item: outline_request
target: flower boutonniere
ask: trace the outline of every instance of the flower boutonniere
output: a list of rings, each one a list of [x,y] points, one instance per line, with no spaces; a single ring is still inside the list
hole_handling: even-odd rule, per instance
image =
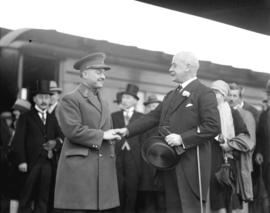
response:
[[[182,96],[187,97],[187,98],[191,95],[189,91],[184,90],[182,93]]]

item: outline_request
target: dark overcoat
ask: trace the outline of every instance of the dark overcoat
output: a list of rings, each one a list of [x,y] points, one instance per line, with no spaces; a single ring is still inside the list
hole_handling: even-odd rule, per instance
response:
[[[174,90],[169,92],[165,97],[162,103],[154,110],[132,123],[128,127],[130,136],[143,132],[155,126],[168,126],[171,132],[181,135],[186,152],[180,156],[179,161],[175,168],[178,190],[181,195],[181,199],[184,199],[185,194],[181,191],[180,187],[183,176],[178,174],[184,174],[184,176],[187,180],[190,190],[185,193],[193,193],[199,198],[198,170],[196,148],[199,145],[201,173],[202,187],[202,197],[205,201],[209,185],[211,165],[211,151],[210,140],[220,132],[220,126],[219,113],[217,109],[217,102],[214,92],[209,88],[204,85],[198,80],[194,80],[189,84],[180,92]]]
[[[39,116],[37,110],[33,108],[32,110],[21,115],[18,121],[14,137],[12,143],[13,154],[15,165],[18,165],[24,162],[28,164],[30,171],[33,166],[42,152],[44,152],[43,144],[49,140],[56,140],[57,144],[60,143],[62,135],[61,136],[56,118],[48,113],[47,114],[46,122],[45,127],[42,122]]]
[[[119,205],[119,200],[116,171],[114,151],[114,147],[109,142],[103,140],[103,132],[112,127],[111,116],[107,104],[102,100],[100,96],[96,97],[85,85],[81,84],[76,90],[71,93],[64,96],[59,105],[56,111],[56,115],[60,126],[65,138],[60,157],[57,172],[55,194],[55,200],[54,204],[55,208],[66,209],[95,210],[100,210],[112,208]]]

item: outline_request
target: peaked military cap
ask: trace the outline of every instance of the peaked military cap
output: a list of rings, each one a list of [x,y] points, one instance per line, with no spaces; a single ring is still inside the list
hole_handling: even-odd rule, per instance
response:
[[[110,66],[106,65],[105,62],[106,55],[104,53],[100,52],[96,53],[93,53],[86,56],[80,59],[74,64],[73,68],[77,70],[82,70],[94,68],[92,69],[102,69],[109,70],[111,69]]]

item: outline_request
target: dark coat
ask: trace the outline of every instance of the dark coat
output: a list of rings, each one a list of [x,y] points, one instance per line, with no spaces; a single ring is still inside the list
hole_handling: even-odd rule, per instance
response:
[[[162,191],[163,189],[161,185],[159,184],[158,183],[157,174],[157,169],[145,162],[142,157],[141,164],[141,169],[140,188],[138,188],[142,191]],[[141,137],[141,144],[142,144],[150,138],[150,137],[159,135],[158,128],[156,127],[144,133]],[[142,152],[142,148],[141,146],[141,150]]]
[[[116,144],[116,160],[118,183],[120,195],[120,199],[121,207],[120,205],[121,212],[135,212],[136,205],[137,199],[137,194],[139,186],[139,179],[141,171],[140,162],[141,162],[140,151],[140,139],[139,135],[131,138],[130,137],[127,141],[131,149],[128,152],[126,149],[122,150],[123,143],[127,140],[123,139]],[[113,124],[114,128],[121,128],[125,126],[123,111],[119,111],[112,114]],[[129,121],[130,124],[143,115],[143,114],[135,111]]]
[[[62,131],[66,138],[63,145],[58,164],[55,193],[55,200],[54,204],[55,208],[80,210],[100,210],[112,208],[119,205],[119,200],[116,170],[114,153],[114,147],[109,142],[103,140],[104,131],[109,130],[112,126],[111,118],[107,103],[99,96],[98,99],[85,85],[80,85],[76,90],[71,93],[64,96],[58,106],[56,112],[57,118]]]
[[[14,137],[12,143],[14,160],[16,166],[23,162],[27,163],[30,169],[33,166],[40,155],[45,152],[43,145],[45,143],[49,140],[56,140],[57,143],[60,143],[61,134],[60,134],[58,126],[57,121],[54,116],[47,113],[46,125],[44,126],[39,116],[37,111],[33,108],[32,110],[21,115],[18,121]]]
[[[181,134],[186,151],[181,157],[175,169],[177,178],[178,186],[181,179],[178,175],[180,173],[184,174],[188,181],[191,190],[199,198],[199,191],[197,165],[196,147],[199,146],[200,152],[201,175],[202,183],[202,193],[203,199],[205,201],[210,179],[211,159],[211,148],[209,140],[216,136],[220,131],[220,126],[219,113],[217,109],[217,102],[214,92],[209,88],[205,86],[198,80],[194,80],[180,93],[175,96],[176,90],[169,92],[166,96],[161,104],[157,108],[141,118],[132,123],[128,127],[130,136],[143,132],[155,126],[169,126],[171,133]],[[186,91],[191,95],[184,96],[184,91]],[[182,190],[178,187],[179,192]]]
[[[212,144],[211,142],[212,148],[212,166],[211,171],[210,194],[210,199],[211,209],[213,210],[217,210],[223,208],[231,208],[236,209],[241,207],[240,197],[236,196],[236,194],[232,194],[232,192],[228,186],[223,185],[221,186],[218,182],[215,175],[220,169],[222,164],[224,163],[223,151],[219,144],[219,142],[215,140],[213,140]],[[242,133],[245,134],[249,135],[249,133],[239,111],[232,108],[231,109],[232,115],[235,133],[235,137],[236,136]],[[235,180],[236,178],[236,159],[229,161]],[[234,149],[234,153],[236,154],[239,152],[235,150]],[[230,202],[232,195],[234,199]]]
[[[257,137],[256,142],[257,142],[255,150],[255,154],[257,153],[261,153],[263,156],[263,164],[265,164],[265,165],[270,163],[270,154],[269,156],[270,150],[270,107],[267,107],[269,108],[261,113],[258,125],[257,132]]]
[[[132,155],[136,162],[137,168],[140,169],[140,136],[135,136],[128,139],[128,142],[130,146]],[[125,123],[124,118],[123,111],[119,111],[112,113],[113,128],[121,128],[125,127]],[[136,111],[135,110],[131,118],[130,119],[129,123],[131,123],[133,122],[143,115],[143,114]],[[123,139],[119,142],[117,142],[116,147],[116,156],[117,156],[119,152],[120,152],[124,142],[125,142],[125,139]]]

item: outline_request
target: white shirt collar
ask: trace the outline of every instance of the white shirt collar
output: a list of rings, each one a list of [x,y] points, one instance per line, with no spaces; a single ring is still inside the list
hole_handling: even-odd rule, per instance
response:
[[[47,109],[43,110],[41,109],[36,105],[35,104],[35,109],[40,113],[45,113],[46,114],[47,113]]]
[[[128,115],[130,118],[133,114],[135,109],[135,107],[130,107],[132,108],[126,109],[124,111],[124,115]]]
[[[179,85],[183,86],[182,87],[182,90],[189,84],[193,81],[197,79],[197,77],[194,77],[186,81]]]
[[[242,109],[244,105],[244,102],[242,100],[241,103],[236,105],[236,106],[232,108],[236,109]]]

